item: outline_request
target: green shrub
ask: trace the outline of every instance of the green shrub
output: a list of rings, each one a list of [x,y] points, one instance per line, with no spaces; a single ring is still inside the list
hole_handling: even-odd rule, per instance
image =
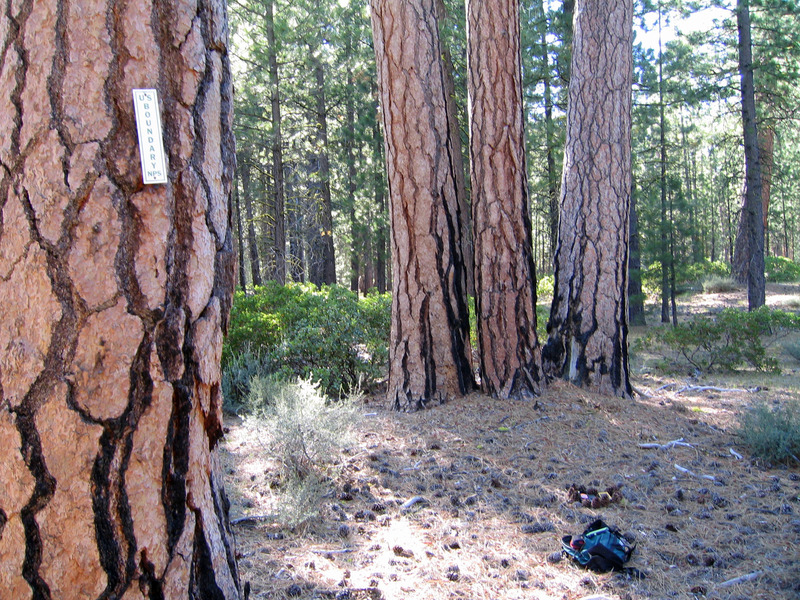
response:
[[[251,351],[248,346],[243,351],[229,356],[222,370],[222,389],[225,407],[229,411],[236,413],[241,411],[250,412],[247,401],[250,392],[251,382],[257,376],[266,376],[269,372],[269,366],[267,362],[262,356]]]
[[[800,361],[800,341],[788,343],[784,346],[784,350],[793,358],[798,361]]]
[[[248,404],[258,408],[255,415],[245,422],[251,433],[280,465],[280,479],[278,508],[280,519],[288,525],[295,526],[315,516],[322,503],[322,498],[328,490],[330,478],[329,471],[337,462],[342,452],[353,440],[352,433],[358,417],[357,399],[353,398],[332,402],[323,395],[319,385],[306,380],[299,380],[295,383],[287,383],[273,377],[256,377],[252,383]]]
[[[714,261],[704,260],[697,263],[685,265],[676,263],[676,283],[677,291],[697,290],[704,279],[712,277],[726,278],[730,276],[730,267],[724,261]],[[647,268],[642,270],[641,274],[643,290],[650,296],[660,297],[661,291],[661,261],[653,261]]]
[[[708,371],[714,368],[733,370],[745,363],[759,370],[775,372],[779,371],[776,359],[767,355],[766,341],[771,342],[786,335],[791,331],[800,329],[800,316],[782,311],[762,307],[755,311],[749,312],[733,309],[725,309],[713,319],[697,316],[684,323],[680,323],[675,327],[662,327],[655,331],[652,339],[667,346],[692,366],[701,371]]]
[[[717,275],[710,275],[705,278],[702,284],[704,293],[722,293],[735,291],[740,288],[733,279],[729,277],[721,277]]]
[[[800,406],[800,402],[791,401],[783,405],[771,408],[762,402],[745,411],[740,417],[740,426],[738,432],[755,457],[772,464],[793,462],[800,462]]]
[[[769,256],[765,258],[765,267],[766,281],[771,282],[784,283],[800,281],[800,265],[787,258],[781,257]]]
[[[554,291],[554,275],[546,275],[541,277],[540,277],[537,283],[537,301],[544,297],[552,298]]]
[[[310,284],[292,284],[281,286],[272,282],[256,289],[254,295],[246,296],[239,291],[234,298],[229,332],[223,352],[223,369],[237,365],[236,357],[247,351],[261,358],[260,372],[272,373],[282,379],[307,378],[320,382],[323,390],[330,395],[344,395],[381,375],[387,361],[390,320],[390,295],[372,294],[360,301],[355,293],[336,285],[318,289]]]

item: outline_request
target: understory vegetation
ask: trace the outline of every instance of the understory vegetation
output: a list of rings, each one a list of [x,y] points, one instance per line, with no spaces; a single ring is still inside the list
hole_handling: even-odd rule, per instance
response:
[[[338,285],[318,287],[308,284],[277,285],[273,281],[249,294],[236,292],[228,335],[223,354],[223,389],[226,409],[269,425],[274,447],[284,453],[281,462],[286,468],[283,489],[293,489],[298,507],[324,471],[325,457],[335,455],[332,444],[345,445],[346,424],[353,418],[351,398],[372,390],[385,378],[390,330],[390,294],[371,293],[362,297]],[[780,373],[781,359],[800,362],[800,313],[786,300],[787,311],[764,307],[752,312],[733,307],[682,316],[677,325],[650,326],[632,345],[633,354],[646,352],[656,357],[649,365],[662,374]],[[754,454],[769,463],[795,460],[798,454],[796,433],[800,409],[795,406],[775,411],[756,406],[744,414],[742,432]],[[742,290],[730,279],[728,266],[723,263],[706,261],[681,268],[678,283],[683,289],[711,294]],[[767,264],[769,281],[800,281],[800,265],[772,257]],[[540,340],[544,341],[548,306],[552,290],[552,276],[544,276],[537,285],[541,303],[537,309]],[[644,291],[651,297],[657,296],[659,265],[643,270]]]

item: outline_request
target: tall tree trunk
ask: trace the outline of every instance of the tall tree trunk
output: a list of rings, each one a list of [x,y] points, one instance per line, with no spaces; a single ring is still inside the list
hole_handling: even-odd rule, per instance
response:
[[[627,339],[627,294],[628,224],[631,178],[632,1],[608,3],[604,0],[576,0],[573,51],[569,91],[566,142],[561,197],[561,216],[555,266],[555,288],[548,329],[549,339],[542,353],[546,372],[599,392],[623,396],[630,396]]]
[[[549,57],[549,45],[547,41],[547,28],[543,26],[540,41],[542,48],[544,95],[544,108],[546,139],[546,161],[548,192],[548,216],[550,251],[550,257],[555,256],[558,234],[558,221],[559,217],[558,208],[559,201],[558,192],[558,176],[555,163],[555,126],[553,118],[553,106]],[[540,7],[542,18],[546,18],[544,2],[540,0]]]
[[[255,228],[255,222],[252,204],[251,179],[251,168],[249,163],[244,159],[240,161],[240,170],[242,182],[242,192],[244,197],[246,218],[247,223],[249,258],[252,284],[254,287],[263,285],[263,281],[261,275],[261,265],[259,257],[258,244]]]
[[[541,353],[536,334],[536,281],[532,242],[525,155],[518,0],[504,0],[492,3],[470,0],[467,4],[468,53],[468,83],[471,111],[470,135],[472,200],[475,250],[475,288],[482,391],[502,399],[528,397],[539,393],[545,382],[541,365]]]
[[[332,205],[330,182],[330,171],[328,149],[328,129],[327,118],[328,114],[325,90],[325,71],[322,63],[316,53],[314,56],[316,115],[319,169],[321,192],[321,204],[318,209],[319,223],[321,227],[322,273],[323,283],[331,285],[336,283],[335,255],[334,251]]]
[[[672,256],[669,242],[672,230],[672,223],[668,216],[667,185],[667,156],[663,68],[662,31],[662,12],[661,3],[658,2],[658,83],[659,105],[659,138],[660,160],[660,176],[659,181],[661,214],[660,229],[661,294],[661,323],[670,323],[670,316],[669,303],[670,295],[669,276]]]
[[[390,346],[389,398],[396,409],[420,408],[432,400],[442,400],[466,394],[473,386],[470,358],[469,322],[457,192],[448,124],[439,39],[433,0],[371,0],[373,30],[377,63],[391,209],[392,279],[392,328]]]
[[[289,256],[287,267],[292,282],[305,283],[305,269],[304,244],[305,222],[304,213],[300,198],[296,190],[296,182],[297,176],[295,163],[288,163],[285,169],[285,182],[287,213],[287,235],[289,247]]]
[[[378,120],[376,119],[373,125],[373,136],[372,141],[374,172],[375,205],[378,212],[376,235],[376,286],[381,295],[387,291],[386,265],[387,261],[387,242],[388,234],[386,225],[387,211],[385,196],[384,169],[383,155],[381,150],[382,142]],[[377,89],[373,89],[374,93],[377,98]]]
[[[641,265],[640,242],[635,188],[632,184],[629,219],[629,280],[628,287],[629,307],[628,316],[630,325],[637,326],[646,326],[644,307],[644,297],[641,280]]]
[[[449,48],[443,45],[441,58],[443,67],[445,96],[447,104],[447,112],[449,123],[449,131],[453,152],[451,158],[455,175],[459,207],[462,247],[467,277],[467,294],[474,294],[474,254],[471,217],[467,194],[466,178],[461,137],[461,131],[459,122],[454,75],[454,66]],[[443,0],[436,0],[437,17],[440,27],[440,40],[443,21],[448,18],[447,12]]]
[[[732,268],[734,277],[741,282],[747,282],[749,311],[765,305],[764,243],[764,219],[762,199],[762,180],[758,142],[751,40],[749,4],[747,0],[737,0],[737,25],[739,37],[739,70],[741,81],[742,119],[745,154],[745,181],[741,214]]]
[[[274,21],[274,2],[270,0],[265,0],[265,11],[268,51],[268,65],[271,87],[271,103],[272,135],[271,140],[273,184],[274,194],[273,216],[274,280],[281,285],[285,284],[286,269],[285,197],[285,189],[283,160],[280,84]]]
[[[128,600],[162,598],[239,599],[240,591],[233,540],[216,448],[222,433],[220,362],[223,333],[227,330],[236,270],[231,217],[231,187],[235,158],[231,126],[232,84],[227,53],[227,16],[224,2],[205,0],[196,7],[175,3],[43,0],[7,6],[0,16],[0,100],[3,104],[0,126],[0,392],[0,596],[12,600],[124,598]],[[169,169],[168,183],[146,186],[142,183],[131,89],[158,88]]]
[[[246,276],[244,256],[244,245],[241,206],[238,182],[235,177],[233,186],[236,220],[236,238],[238,253],[238,270],[239,281],[242,291],[246,292]]]

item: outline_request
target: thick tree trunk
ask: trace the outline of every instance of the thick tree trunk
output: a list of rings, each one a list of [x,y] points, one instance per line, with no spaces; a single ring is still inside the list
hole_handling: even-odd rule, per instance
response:
[[[268,65],[271,87],[271,107],[272,133],[271,142],[273,187],[274,193],[273,220],[274,280],[281,285],[285,284],[286,272],[285,194],[281,113],[280,84],[274,21],[274,2],[270,0],[265,0],[265,11],[268,51]]]
[[[0,211],[0,516],[0,596],[5,599],[238,599],[240,595],[234,547],[216,449],[222,430],[220,359],[223,333],[227,328],[236,271],[231,222],[231,183],[235,160],[231,125],[232,87],[227,54],[227,15],[223,1],[165,3],[43,0],[34,3],[8,4],[0,17],[0,115]],[[168,184],[142,185],[131,89],[158,88],[170,171]]]
[[[498,398],[529,397],[540,392],[544,384],[536,327],[536,282],[526,176],[518,0],[503,0],[491,4],[470,0],[467,5],[468,51],[468,81],[471,111],[471,177],[475,254],[475,287],[482,390]]]
[[[432,400],[442,400],[462,395],[473,388],[470,360],[469,327],[464,260],[462,249],[459,208],[448,125],[439,39],[433,0],[371,0],[372,22],[375,43],[391,207],[392,285],[392,327],[390,350],[389,398],[396,409],[413,409],[422,407]]]
[[[764,245],[764,219],[762,199],[762,182],[757,129],[749,8],[747,0],[737,0],[737,25],[739,37],[739,69],[741,85],[743,136],[745,154],[745,181],[741,214],[732,269],[735,278],[748,284],[748,310],[753,310],[765,304]]]
[[[627,295],[628,223],[631,177],[632,1],[577,0],[567,119],[567,135],[561,196],[561,215],[555,267],[555,289],[548,328],[549,338],[543,353],[544,366],[549,373],[599,392],[622,396],[630,396],[627,339]]]

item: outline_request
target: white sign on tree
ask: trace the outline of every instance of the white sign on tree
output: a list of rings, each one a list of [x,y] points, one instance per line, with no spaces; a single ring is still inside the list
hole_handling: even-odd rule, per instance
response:
[[[141,164],[144,184],[160,184],[167,183],[167,162],[163,144],[162,130],[157,91],[153,89],[133,89],[134,108],[138,135]]]

